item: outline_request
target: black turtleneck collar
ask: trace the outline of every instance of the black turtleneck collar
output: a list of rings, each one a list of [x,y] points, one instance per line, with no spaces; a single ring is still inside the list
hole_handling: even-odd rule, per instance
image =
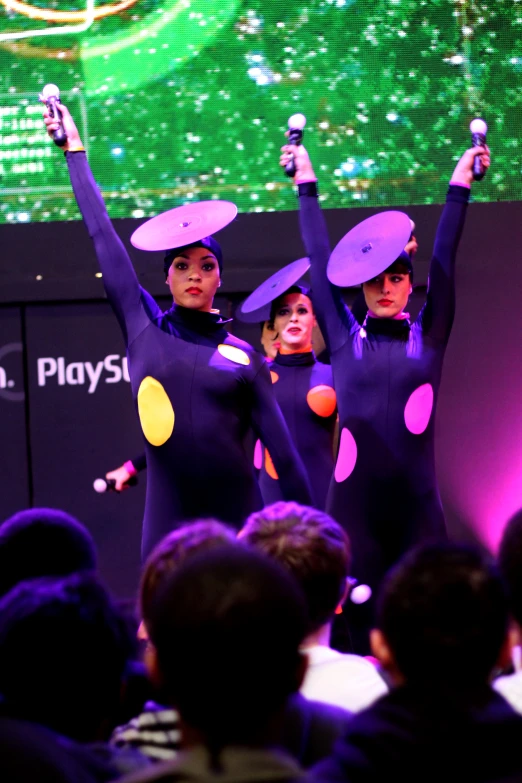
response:
[[[223,319],[220,313],[194,310],[174,304],[166,313],[173,322],[184,325],[201,332],[219,330],[232,321],[232,319]]]
[[[315,355],[313,351],[302,353],[295,353],[285,354],[277,353],[274,363],[284,366],[305,366],[314,364],[316,361]]]
[[[407,337],[411,327],[409,319],[377,318],[368,316],[365,321],[364,327],[368,333],[379,335],[388,335],[392,337]]]

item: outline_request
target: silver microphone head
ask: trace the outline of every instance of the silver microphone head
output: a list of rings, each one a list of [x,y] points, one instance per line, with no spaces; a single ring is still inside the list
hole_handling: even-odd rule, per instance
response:
[[[478,134],[486,136],[487,132],[487,125],[485,121],[479,118],[475,118],[470,124],[470,130],[472,134]]]
[[[290,130],[301,130],[305,128],[306,122],[306,117],[302,114],[298,113],[291,116],[288,121],[288,126]]]
[[[103,479],[102,478],[98,478],[93,482],[93,486],[94,490],[98,493],[103,493],[107,491],[107,482]]]
[[[358,605],[365,603],[371,598],[372,594],[372,590],[370,586],[365,584],[357,584],[352,590],[350,594],[350,600],[354,603]]]
[[[48,84],[44,86],[41,94],[44,101],[46,101],[53,97],[58,100],[60,99],[60,90],[56,85],[52,84]]]

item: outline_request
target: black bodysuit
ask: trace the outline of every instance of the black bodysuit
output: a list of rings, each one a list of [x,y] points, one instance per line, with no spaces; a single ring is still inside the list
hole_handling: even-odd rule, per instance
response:
[[[445,537],[445,523],[435,475],[434,448],[435,413],[443,360],[454,317],[455,299],[454,269],[456,253],[465,218],[470,189],[450,184],[446,203],[438,227],[431,264],[427,300],[416,321],[369,318],[364,330],[343,302],[340,289],[330,284],[325,273],[330,251],[325,223],[317,200],[315,183],[299,185],[301,230],[307,254],[310,258],[314,309],[330,352],[340,419],[339,452],[328,496],[327,509],[345,528],[351,537],[354,557],[353,576],[375,587],[384,573],[408,548],[420,542]]]
[[[293,447],[286,425],[275,400],[266,362],[250,345],[230,335],[219,315],[174,306],[163,313],[149,294],[140,287],[131,261],[111,223],[83,152],[66,155],[76,200],[94,244],[108,298],[120,323],[126,343],[131,386],[145,440],[148,475],[141,553],[146,557],[154,545],[175,526],[195,518],[212,516],[238,527],[242,525],[248,514],[262,506],[261,496],[251,462],[242,444],[250,426],[269,448],[280,476],[285,498],[308,503],[310,498],[304,467]]]
[[[270,368],[276,398],[288,427],[297,451],[302,459],[307,473],[312,493],[313,505],[324,511],[327,493],[334,467],[333,444],[337,410],[331,367],[317,361],[312,351],[307,353],[277,354]],[[260,484],[263,500],[268,505],[283,498],[279,480],[271,459],[269,449],[265,449],[261,459]]]

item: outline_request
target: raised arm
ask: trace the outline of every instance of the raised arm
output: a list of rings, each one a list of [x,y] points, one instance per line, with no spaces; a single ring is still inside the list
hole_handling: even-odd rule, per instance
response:
[[[488,149],[478,147],[467,150],[461,158],[454,171],[449,185],[445,206],[438,225],[429,273],[427,300],[418,318],[424,332],[428,333],[435,339],[445,343],[449,338],[455,314],[455,265],[457,252],[465,220],[473,176],[472,171],[474,158],[480,154],[484,167],[488,167],[490,162]]]
[[[285,166],[292,154],[297,168],[294,181],[298,187],[300,225],[305,251],[311,262],[311,276],[314,310],[330,354],[334,352],[346,342],[352,329],[355,325],[355,321],[343,300],[341,290],[329,282],[326,271],[331,251],[326,224],[318,200],[317,181],[306,149],[302,146],[287,145],[282,148],[281,165]]]
[[[292,500],[307,505],[312,505],[312,499],[309,484],[304,466],[292,442],[289,431],[280,409],[276,401],[267,364],[263,362],[251,387],[252,398],[251,403],[251,419],[254,432],[269,452],[278,475],[280,485],[284,498],[288,501]]]
[[[149,322],[141,301],[141,291],[135,271],[127,252],[112,225],[100,192],[93,178],[79,134],[71,115],[65,106],[60,105],[68,141],[64,148],[75,198],[93,243],[102,274],[103,283],[109,300],[116,314],[128,345]],[[49,134],[56,129],[55,122],[46,110],[44,116]]]

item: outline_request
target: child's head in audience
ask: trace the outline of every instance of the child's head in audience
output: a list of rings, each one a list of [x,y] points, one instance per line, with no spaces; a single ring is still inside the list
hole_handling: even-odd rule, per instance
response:
[[[378,598],[377,627],[372,633],[372,649],[396,684],[408,684],[436,689],[445,688],[456,690],[476,687],[487,683],[497,663],[509,659],[507,638],[508,620],[507,600],[502,580],[495,566],[477,550],[453,544],[443,543],[425,546],[411,551],[388,573]]]
[[[252,514],[239,534],[240,540],[264,553],[278,562],[296,578],[306,598],[310,620],[308,633],[312,634],[331,623],[337,607],[345,600],[348,590],[348,578],[351,562],[350,542],[346,533],[327,513],[295,503],[278,502]]]
[[[44,725],[58,732],[81,742],[104,738],[105,724],[114,714],[118,707],[127,663],[134,649],[126,625],[106,591],[93,574],[83,572],[62,579],[50,578],[22,582],[0,600],[0,689],[4,709],[12,716]]]
[[[96,567],[96,550],[91,534],[79,521],[65,512],[50,508],[31,508],[15,514],[0,525],[0,596],[4,595],[13,587],[24,580],[48,576],[65,576],[82,571],[94,571]]]
[[[168,696],[170,703],[180,711],[185,745],[203,742],[210,750],[216,752],[228,745],[266,745],[289,695],[299,689],[307,662],[298,650],[306,631],[307,615],[303,597],[295,580],[278,565],[263,555],[239,544],[197,554],[187,561],[166,580],[153,603],[147,622],[152,651],[148,663],[153,679]]]
[[[201,552],[235,543],[235,532],[221,522],[211,519],[189,523],[172,531],[159,542],[148,558],[142,574],[140,589],[139,608],[142,621],[139,634],[142,638],[146,638],[147,634],[146,627],[152,604],[158,591],[169,576],[182,565],[185,560]]]

